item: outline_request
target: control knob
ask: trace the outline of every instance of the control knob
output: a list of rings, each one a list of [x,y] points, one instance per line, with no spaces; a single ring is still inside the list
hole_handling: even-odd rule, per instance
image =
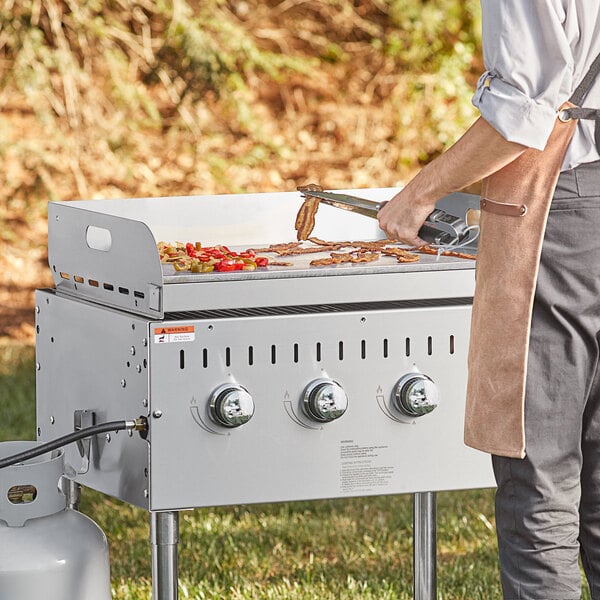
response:
[[[433,381],[426,375],[419,373],[411,373],[403,376],[396,385],[393,392],[393,401],[396,408],[405,415],[412,417],[419,417],[427,414],[434,410],[439,404],[439,396],[437,388]]]
[[[306,415],[310,418],[319,422],[329,422],[339,418],[345,413],[348,405],[348,399],[344,390],[338,383],[329,379],[321,378],[313,381],[305,388],[303,395],[303,408]]]
[[[236,384],[224,384],[215,389],[210,397],[209,406],[209,413],[214,422],[225,427],[234,428],[242,425],[248,422],[253,416],[255,407],[252,397],[246,389]]]

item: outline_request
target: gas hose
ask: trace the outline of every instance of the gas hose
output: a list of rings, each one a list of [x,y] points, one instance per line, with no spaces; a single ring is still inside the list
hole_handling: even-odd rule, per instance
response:
[[[113,431],[119,431],[123,430],[134,431],[147,432],[148,428],[148,421],[144,416],[133,420],[124,420],[107,422],[91,426],[60,437],[27,450],[11,456],[0,459],[0,468],[8,467],[35,457],[69,444],[91,436]]]

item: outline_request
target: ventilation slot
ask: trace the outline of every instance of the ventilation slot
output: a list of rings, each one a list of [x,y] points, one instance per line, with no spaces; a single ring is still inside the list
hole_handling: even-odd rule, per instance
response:
[[[338,345],[338,357],[341,362],[344,358],[344,345],[343,341],[340,341]]]
[[[293,359],[294,363],[298,363],[299,359],[299,347],[297,343],[295,343],[293,347]]]
[[[275,345],[272,345],[271,348],[271,364],[275,365],[277,361],[277,350]]]
[[[108,283],[104,283],[103,286],[104,289],[110,291],[114,291],[114,287],[112,284]]]
[[[386,337],[383,341],[383,356],[384,358],[388,358],[389,356],[389,342],[387,338]]]
[[[92,287],[99,287],[99,282],[96,280],[94,280],[90,279],[89,281],[88,279],[88,284]]]
[[[230,347],[226,347],[225,352],[225,365],[228,367],[232,366],[231,365],[231,351]]]
[[[74,276],[74,281],[78,283],[84,283],[84,278],[80,276]]]
[[[119,293],[126,295],[129,295],[129,289],[124,287],[119,287],[118,289]]]
[[[208,349],[204,347],[202,357],[202,364],[204,369],[208,368],[208,362],[209,364],[208,357]]]
[[[366,340],[362,340],[361,343],[361,359],[366,359]]]
[[[317,362],[321,362],[322,358],[322,347],[320,342],[317,342],[316,345],[316,360]]]
[[[405,353],[408,358],[411,354],[411,342],[410,338],[407,337],[405,340]]]
[[[184,350],[180,350],[179,357],[179,366],[182,371],[185,367],[185,354]]]
[[[449,351],[452,356],[455,352],[455,337],[454,335],[450,335],[449,342]]]
[[[433,346],[432,337],[430,336],[428,336],[427,341],[427,352],[429,356],[431,356],[433,352]]]
[[[135,298],[143,299],[145,298],[145,294],[142,292],[138,291],[133,291],[135,292],[133,294]]]
[[[248,349],[248,363],[251,367],[254,363],[254,350],[253,346],[249,346]]]

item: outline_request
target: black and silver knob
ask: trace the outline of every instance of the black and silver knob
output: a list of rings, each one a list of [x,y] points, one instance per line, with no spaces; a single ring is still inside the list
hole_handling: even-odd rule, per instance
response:
[[[306,387],[303,394],[302,403],[303,409],[307,417],[318,422],[330,422],[342,416],[345,412],[348,406],[348,399],[346,394],[342,387],[336,382],[329,379],[321,378],[313,381]]]
[[[433,411],[439,405],[439,394],[435,383],[426,375],[419,373],[410,373],[403,376],[396,385],[393,392],[393,403],[398,410],[405,415],[411,417],[419,417],[427,414]]]
[[[209,414],[214,422],[225,427],[232,428],[238,427],[246,423],[252,418],[255,408],[254,402],[249,392],[244,388],[236,384],[225,384],[215,389],[210,397],[209,406]]]

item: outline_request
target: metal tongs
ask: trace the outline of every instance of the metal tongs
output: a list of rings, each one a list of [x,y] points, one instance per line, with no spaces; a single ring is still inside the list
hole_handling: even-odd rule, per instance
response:
[[[419,232],[419,237],[430,244],[441,245],[457,244],[466,241],[472,231],[472,226],[479,223],[479,210],[469,208],[466,212],[464,218],[458,217],[440,209],[436,209],[430,213]],[[322,202],[331,206],[363,215],[372,218],[376,218],[379,211],[388,201],[378,202],[346,194],[323,191],[313,184],[297,188],[303,196],[317,198]]]

